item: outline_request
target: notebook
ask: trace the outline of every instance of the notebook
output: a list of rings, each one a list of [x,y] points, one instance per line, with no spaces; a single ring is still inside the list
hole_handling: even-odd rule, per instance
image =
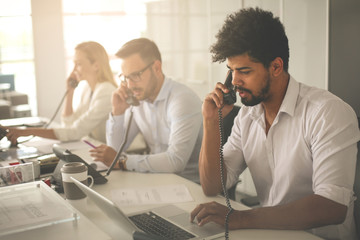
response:
[[[111,201],[92,189],[73,178],[72,179],[74,182],[103,212],[126,232],[131,236],[136,236],[133,234],[149,234],[152,236],[163,236],[159,238],[148,238],[152,239],[212,239],[224,236],[224,227],[223,227],[212,222],[200,227],[195,223],[190,223],[190,214],[182,209],[179,208],[174,205],[168,205],[155,208],[129,215],[127,215],[115,204]],[[165,226],[167,230],[171,229],[170,233],[156,232],[157,227],[145,224],[154,224],[154,222],[160,223],[161,226]],[[175,236],[178,232],[181,236]],[[147,221],[152,221],[152,223],[148,223]]]

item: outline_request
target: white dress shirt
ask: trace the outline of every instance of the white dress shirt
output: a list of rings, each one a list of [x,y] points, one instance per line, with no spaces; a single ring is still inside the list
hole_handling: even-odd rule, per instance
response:
[[[123,141],[125,130],[129,117],[131,108],[133,112],[133,119],[126,144],[123,150],[126,150],[137,134],[141,132],[150,150],[150,155],[129,155],[126,164],[128,170],[143,172],[164,172],[176,173],[195,182],[199,182],[198,164],[198,160],[202,137],[202,126],[201,101],[197,95],[190,89],[184,85],[174,81],[169,78],[165,78],[163,85],[158,95],[153,103],[146,101],[141,101],[139,106],[130,108],[126,110],[125,114],[117,116],[110,115],[107,125],[107,144],[118,151]]]
[[[354,197],[353,188],[355,173],[357,146],[360,136],[356,115],[351,107],[340,99],[327,91],[308,86],[295,81],[291,76],[286,94],[279,111],[266,136],[265,129],[265,119],[263,107],[259,104],[253,107],[242,107],[235,119],[231,135],[224,147],[224,157],[227,170],[227,187],[233,185],[243,170],[248,167],[250,171],[262,206],[272,206],[285,204],[312,194],[316,194],[332,200],[348,207],[346,220],[341,224],[312,229],[313,233],[325,238],[338,239],[355,239],[355,232],[353,216],[353,207]]]
[[[72,141],[79,140],[83,137],[88,135],[93,138],[101,142],[105,143],[106,139],[106,121],[111,110],[111,102],[112,92],[117,88],[109,82],[100,82],[95,87],[94,92],[92,92],[90,86],[86,83],[84,87],[78,107],[74,110],[73,114],[66,117],[62,117],[62,126],[59,128],[54,128],[55,134],[60,141]]]

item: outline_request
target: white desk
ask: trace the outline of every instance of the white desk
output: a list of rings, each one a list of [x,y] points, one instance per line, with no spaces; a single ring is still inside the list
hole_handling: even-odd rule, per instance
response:
[[[18,118],[4,119],[0,120],[0,125],[4,126],[5,127],[42,127],[46,122],[47,124],[48,120],[47,118],[39,117],[21,117],[23,118]]]
[[[0,238],[0,240],[16,240],[20,239],[35,240],[49,239],[54,240],[70,239],[71,240],[108,240],[106,239],[121,240],[132,239],[132,237],[125,233],[120,227],[115,224],[93,203],[88,199],[87,209],[80,213],[80,219],[76,222],[68,222],[12,234]],[[173,174],[146,174],[131,172],[125,172],[114,170],[111,173],[106,184],[98,185],[94,185],[93,189],[111,200],[111,191],[115,189],[126,188],[139,188],[179,184],[184,184],[188,189],[194,200],[193,202],[179,203],[175,205],[189,212],[193,210],[197,204],[212,201],[216,201],[225,204],[225,200],[222,196],[212,197],[205,197],[200,186],[188,180]],[[303,231],[257,230],[237,230],[235,231],[230,231],[230,239],[273,239],[279,240],[283,239],[302,240],[306,239],[309,240],[321,239],[313,235]],[[140,206],[131,206],[122,209],[126,213],[132,213],[147,209],[156,205],[142,205]],[[238,202],[232,201],[232,206],[236,209],[247,209],[249,208]]]
[[[113,170],[108,178],[109,180],[105,185],[94,185],[93,189],[111,200],[111,190],[122,188],[138,188],[178,184],[185,184],[189,190],[195,202],[180,203],[176,205],[190,212],[200,203],[212,201],[216,201],[225,204],[225,198],[220,196],[216,197],[206,197],[203,193],[201,187],[195,183],[174,174],[146,174],[131,172],[125,172]],[[230,231],[230,239],[273,239],[279,240],[283,239],[302,240],[306,239],[309,240],[321,239],[313,235],[304,231],[266,230],[237,230],[235,231]],[[86,210],[83,214],[96,224],[101,229],[108,234],[114,239],[133,239],[124,232],[117,226],[104,214],[101,211],[95,204],[88,200],[87,212]],[[143,205],[141,206],[135,206],[127,207],[122,210],[126,213],[130,213],[135,212],[155,206],[156,205]],[[236,209],[247,209],[249,208],[238,202],[231,201],[231,205]]]
[[[0,239],[0,240],[27,239],[31,240],[48,239],[54,240],[61,239],[84,239],[88,240],[93,239],[99,240],[108,239],[122,239],[120,240],[132,239],[132,237],[123,232],[120,226],[115,225],[95,204],[88,200],[87,210],[81,213],[85,216],[80,215],[80,221],[75,225],[72,223],[64,223],[15,234]],[[101,185],[94,185],[93,189],[111,200],[111,190],[122,188],[138,188],[178,184],[184,184],[189,190],[194,200],[193,202],[175,204],[179,207],[190,212],[200,203],[212,201],[216,201],[225,205],[225,200],[222,196],[212,197],[206,197],[202,191],[201,186],[188,180],[173,174],[146,174],[113,170],[108,178],[108,183]],[[322,239],[304,231],[270,230],[250,230],[242,230],[230,231],[230,239],[273,239],[279,240],[283,239],[302,240],[309,240]],[[138,206],[127,207],[122,210],[126,213],[131,213],[150,208],[156,205],[142,205]],[[248,208],[240,203],[232,201],[232,207],[239,210]],[[82,156],[86,161],[86,154]]]

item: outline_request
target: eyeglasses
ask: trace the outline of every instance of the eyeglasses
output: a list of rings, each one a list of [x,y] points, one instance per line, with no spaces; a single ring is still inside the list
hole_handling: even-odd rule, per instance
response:
[[[152,62],[146,66],[146,67],[139,71],[131,74],[127,76],[123,75],[122,73],[118,75],[118,76],[121,82],[122,81],[127,82],[129,80],[133,82],[139,82],[143,79],[141,79],[141,75],[150,67],[154,64],[154,61]]]

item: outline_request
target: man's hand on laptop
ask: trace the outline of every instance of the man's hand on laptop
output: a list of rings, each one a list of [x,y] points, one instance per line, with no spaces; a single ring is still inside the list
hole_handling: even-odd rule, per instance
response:
[[[226,225],[225,224],[225,218],[229,210],[227,207],[221,204],[214,201],[212,202],[211,202],[200,204],[190,213],[190,221],[193,222],[196,218],[198,226],[202,226],[210,222],[214,222],[222,226]],[[234,210],[229,219],[229,229],[237,229],[236,222],[237,221],[235,221],[230,220],[235,218],[236,213],[239,212]]]

